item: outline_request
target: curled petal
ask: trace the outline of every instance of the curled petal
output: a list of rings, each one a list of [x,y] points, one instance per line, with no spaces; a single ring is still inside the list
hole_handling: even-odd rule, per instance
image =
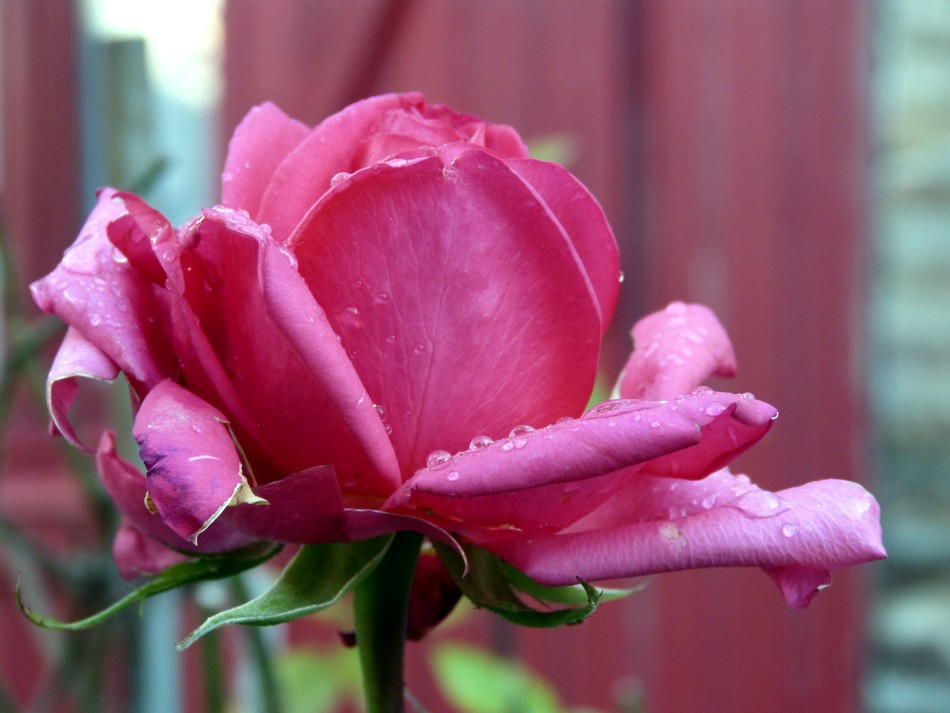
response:
[[[736,363],[731,343],[723,327],[714,314],[703,305],[674,302],[665,309],[654,313],[638,321],[633,330],[634,350],[619,381],[619,393],[622,398],[669,399],[689,392],[713,375],[726,377],[735,375]]]
[[[109,223],[128,216],[122,203],[114,199],[117,193],[108,188],[100,192],[97,204],[75,242],[66,252],[61,262],[50,274],[30,285],[34,300],[41,309],[58,317],[79,332],[127,375],[134,389],[140,393],[174,373],[174,358],[156,316],[168,310],[151,280],[145,278],[110,241],[107,234]]]
[[[698,479],[719,468],[760,439],[769,430],[776,410],[764,402],[698,388],[694,393],[671,402],[627,400],[604,402],[579,419],[566,419],[543,429],[520,432],[485,446],[440,459],[417,472],[394,497],[392,504],[411,502],[415,492],[458,499],[521,491],[550,485],[590,479],[622,470],[626,479],[639,473],[671,475],[683,479]]]
[[[744,477],[720,471],[703,480],[690,482],[663,478],[634,479],[599,511],[561,533],[516,537],[487,532],[476,541],[543,584],[566,585],[580,578],[591,581],[634,576],[685,569],[726,566],[760,566],[776,580],[790,606],[802,608],[827,581],[828,570],[880,559],[886,556],[881,540],[878,505],[872,496],[858,484],[836,480],[817,481],[775,493],[756,488]]]
[[[87,451],[93,450],[81,443],[68,417],[68,410],[76,395],[78,388],[77,378],[82,377],[111,383],[118,374],[118,367],[104,354],[78,331],[73,328],[69,328],[53,362],[46,384],[47,403],[51,417],[51,427],[64,436],[68,442]]]
[[[128,520],[123,519],[115,536],[112,551],[120,576],[124,579],[132,579],[144,575],[153,575],[171,566],[189,560],[188,556],[171,549],[161,542],[146,535],[130,524]]]
[[[225,508],[245,502],[261,502],[252,493],[242,472],[242,465],[223,415],[204,401],[171,381],[164,381],[154,388],[143,401],[134,423],[133,434],[140,447],[140,455],[147,468],[147,484],[150,500],[166,525],[182,537],[193,542],[221,515]]]

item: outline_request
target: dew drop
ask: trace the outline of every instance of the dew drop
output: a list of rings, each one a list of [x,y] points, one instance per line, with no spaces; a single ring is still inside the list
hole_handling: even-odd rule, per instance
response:
[[[609,413],[621,409],[623,405],[622,401],[612,400],[614,401],[609,401],[598,404],[585,414],[585,417],[603,415],[601,414]]]
[[[650,426],[652,428],[659,428],[661,424],[660,423],[659,421],[653,420],[655,421],[651,421]]]
[[[358,308],[354,306],[350,306],[344,310],[341,316],[341,322],[345,327],[354,328],[358,328],[364,326]]]
[[[395,344],[396,340],[396,336],[395,334],[391,334],[387,336],[385,340],[387,344],[391,345]]]
[[[469,445],[469,450],[474,451],[483,449],[490,446],[495,442],[489,436],[483,435],[479,435],[472,439]]]
[[[745,392],[741,394],[741,397],[747,399],[754,399],[755,397],[753,393],[749,392]]]
[[[443,450],[436,450],[429,454],[426,461],[426,464],[429,469],[436,469],[445,465],[451,458],[451,454]]]
[[[96,327],[102,323],[102,319],[101,315],[97,313],[90,314],[89,321],[91,326]]]
[[[705,412],[707,415],[715,417],[723,413],[726,409],[725,405],[718,403],[714,403],[716,404],[712,404],[705,409]]]
[[[771,492],[760,490],[753,490],[738,497],[729,504],[739,509],[753,517],[771,517],[789,509],[789,505]]]
[[[413,350],[416,355],[421,355],[425,353],[426,349],[424,345],[420,343],[416,343]]]
[[[708,509],[712,508],[715,504],[717,499],[717,495],[715,493],[704,498],[701,503],[703,508]]]
[[[511,451],[514,447],[514,446],[513,442],[509,440],[505,442],[502,446],[502,450],[507,451]]]
[[[783,535],[788,538],[794,537],[798,531],[798,527],[791,523],[786,523],[782,525],[781,531]]]
[[[352,174],[345,172],[341,172],[336,174],[332,177],[330,182],[331,188],[337,185],[348,178]]]
[[[459,479],[460,474],[458,470],[453,470],[448,473],[446,477],[448,481],[455,481]]]
[[[623,271],[622,270],[619,272],[618,281],[619,283],[623,283],[625,279],[625,276]]]
[[[384,419],[386,416],[386,412],[383,406],[376,404],[372,405],[381,419]]]
[[[513,438],[517,438],[522,437],[529,433],[536,431],[532,426],[525,424],[514,427],[509,434],[509,437]]]
[[[517,438],[513,443],[514,448],[519,450],[524,448],[527,444],[527,438]]]

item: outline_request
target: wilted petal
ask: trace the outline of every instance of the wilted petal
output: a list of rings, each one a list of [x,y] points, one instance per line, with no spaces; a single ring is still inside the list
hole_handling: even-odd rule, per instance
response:
[[[135,420],[133,434],[140,447],[140,455],[147,468],[147,488],[152,503],[164,522],[180,536],[194,542],[222,513],[227,506],[256,501],[242,472],[242,465],[223,415],[204,401],[171,381],[164,381],[154,388],[143,401]]]
[[[878,504],[862,486],[847,481],[824,480],[773,493],[756,488],[745,478],[720,471],[699,482],[653,477],[633,480],[602,508],[563,533],[515,538],[487,532],[476,541],[542,583],[562,586],[576,581],[577,576],[588,581],[635,576],[684,569],[726,566],[759,566],[776,578],[790,606],[805,606],[818,587],[825,583],[828,570],[883,558]]]
[[[183,553],[222,552],[242,547],[253,540],[227,527],[215,524],[203,533],[198,544],[181,536],[164,523],[161,515],[149,511],[145,503],[147,491],[146,476],[117,454],[113,432],[105,432],[100,439],[96,459],[99,475],[107,491],[123,516],[124,530],[134,530],[141,538],[134,538],[126,531],[122,544],[116,542],[116,547],[126,553],[120,561],[120,568],[127,573],[132,571],[149,572],[151,565],[136,560],[134,554],[143,551],[154,552],[154,548],[145,542],[159,543],[164,546]]]
[[[674,302],[665,309],[654,313],[640,320],[633,329],[634,350],[620,379],[619,392],[622,398],[667,399],[687,393],[714,375],[727,377],[735,375],[736,363],[730,340],[716,316],[704,305]]]
[[[70,326],[54,360],[47,378],[47,402],[53,428],[60,433],[71,443],[87,451],[93,450],[81,443],[72,425],[68,419],[68,410],[76,395],[78,388],[77,378],[82,377],[111,383],[118,374],[118,367],[79,332]]]
[[[309,127],[289,117],[272,103],[266,102],[251,109],[235,130],[230,142],[222,176],[222,204],[230,208],[246,210],[253,219],[257,216],[263,195],[278,165],[310,132]]]
[[[570,242],[544,205],[502,162],[481,151],[456,152],[449,162],[437,156],[407,163],[380,164],[357,173],[326,195],[305,220],[289,244],[299,261],[299,270],[337,333],[374,401],[383,408],[403,473],[419,468],[433,449],[460,450],[478,432],[499,438],[512,427],[512,418],[525,423],[549,423],[564,415],[577,415],[590,394],[596,369],[600,329],[594,293]]]
[[[508,165],[534,190],[538,193],[567,233],[584,266],[597,297],[602,319],[602,329],[605,333],[613,317],[619,289],[620,268],[619,255],[615,238],[601,207],[585,186],[560,165],[542,161],[525,159],[506,161]]]

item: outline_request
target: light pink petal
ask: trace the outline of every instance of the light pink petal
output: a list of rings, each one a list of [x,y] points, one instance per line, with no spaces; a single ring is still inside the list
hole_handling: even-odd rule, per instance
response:
[[[462,450],[476,433],[499,438],[520,423],[544,425],[566,415],[577,415],[588,398],[596,371],[600,334],[596,299],[571,244],[545,206],[503,162],[480,150],[456,151],[448,162],[437,156],[405,162],[383,163],[356,173],[323,198],[289,243],[299,261],[299,270],[336,331],[375,403],[383,408],[403,473],[424,465],[433,450]]]
[[[139,393],[174,373],[174,359],[161,328],[160,314],[166,310],[161,294],[150,280],[143,276],[108,239],[108,224],[126,215],[123,205],[114,199],[115,192],[105,188],[99,195],[98,202],[76,240],[53,272],[30,285],[34,299],[41,309],[57,316],[80,333],[122,370]]]
[[[576,582],[578,577],[590,581],[643,575],[676,570],[725,566],[757,566],[766,570],[777,582],[790,606],[803,607],[828,580],[828,570],[883,558],[887,555],[882,545],[878,505],[868,492],[855,483],[836,480],[818,481],[772,494],[757,488],[745,478],[720,471],[699,482],[652,477],[632,480],[604,508],[562,533],[514,536],[510,533],[483,533],[476,541],[543,584],[560,585]]]
[[[388,94],[367,99],[351,105],[320,123],[279,165],[262,199],[257,221],[270,225],[277,240],[284,241],[289,237],[297,224],[321,195],[329,189],[331,180],[336,174],[353,172],[363,166],[354,163],[353,150],[367,137],[374,132],[379,121],[390,111],[403,108],[408,109],[424,103],[420,94]]]
[[[246,210],[252,218],[257,216],[263,195],[278,165],[310,133],[310,127],[289,117],[272,103],[266,102],[251,109],[236,129],[230,141],[222,175],[222,204],[230,208]]]
[[[602,319],[602,330],[606,331],[613,317],[619,289],[620,266],[618,249],[613,233],[599,204],[586,188],[562,166],[552,163],[528,159],[506,161],[506,163],[538,193],[555,216],[571,240],[584,266],[597,297]]]
[[[721,324],[712,312],[703,305],[677,302],[640,320],[633,329],[634,350],[620,379],[619,390],[622,398],[668,399],[687,393],[713,375],[726,377],[735,375],[736,363],[730,340]]]
[[[228,551],[249,544],[252,540],[224,525],[216,523],[203,533],[197,544],[175,532],[165,523],[160,515],[149,511],[145,503],[147,488],[146,476],[117,454],[113,432],[105,432],[100,440],[96,458],[99,475],[109,495],[123,516],[125,535],[122,543],[117,542],[115,547],[125,552],[121,558],[117,557],[122,572],[150,572],[152,566],[145,562],[137,562],[136,552],[153,560],[155,549],[150,543],[155,543],[175,551],[190,554]],[[133,531],[140,536],[133,539],[129,531]]]
[[[629,478],[635,472],[668,475],[686,479],[698,479],[719,468],[763,437],[770,427],[777,411],[766,403],[736,395],[701,389],[672,402],[626,400],[604,402],[579,419],[565,419],[539,430],[516,434],[487,445],[457,453],[418,471],[394,497],[393,504],[410,502],[415,491],[451,498],[467,498],[525,490],[555,484],[584,480],[623,470]]]
[[[144,398],[135,420],[132,433],[140,447],[140,455],[147,468],[147,487],[151,501],[164,523],[181,537],[194,542],[229,506],[254,501],[224,415],[193,394],[171,381],[163,381]]]
[[[47,403],[51,418],[51,426],[54,432],[62,434],[68,442],[87,451],[92,450],[81,442],[68,418],[68,410],[78,390],[77,377],[89,378],[100,381],[112,382],[118,374],[118,367],[106,356],[76,330],[70,326],[54,360],[47,378]]]

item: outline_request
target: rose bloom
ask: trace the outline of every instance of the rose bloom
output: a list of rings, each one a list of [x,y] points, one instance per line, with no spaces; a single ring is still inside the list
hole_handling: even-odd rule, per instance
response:
[[[124,373],[135,405],[134,433],[147,474],[118,456],[109,431],[97,446],[98,471],[124,517],[113,551],[124,576],[155,572],[187,556],[231,550],[261,539],[295,544],[352,541],[405,529],[483,547],[544,584],[561,585],[689,568],[753,564],[768,572],[792,607],[804,606],[829,579],[829,570],[883,557],[877,503],[859,484],[822,480],[772,494],[724,468],[768,431],[778,412],[750,395],[715,392],[701,385],[710,375],[729,376],[736,364],[723,327],[706,307],[676,303],[640,321],[633,330],[635,348],[619,384],[619,397],[584,412],[594,384],[601,341],[617,300],[619,271],[616,243],[597,201],[564,167],[530,158],[516,131],[404,94],[375,97],[352,105],[311,129],[267,103],[250,111],[232,137],[222,178],[221,203],[177,229],[137,196],[104,188],[82,232],[53,273],[32,285],[37,305],[70,325],[48,377],[48,400],[55,430],[79,444],[66,414],[81,377],[110,381]]]

